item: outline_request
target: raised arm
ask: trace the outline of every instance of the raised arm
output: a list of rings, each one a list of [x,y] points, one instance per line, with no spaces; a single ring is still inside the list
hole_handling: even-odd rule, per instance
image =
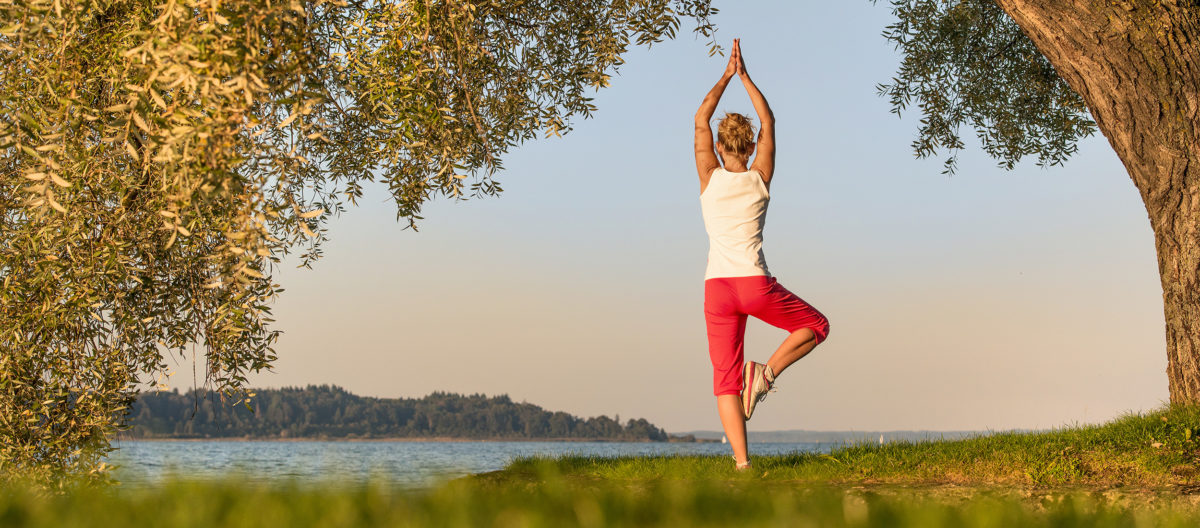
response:
[[[721,78],[705,97],[695,116],[695,132],[694,145],[696,165],[702,193],[706,187],[713,171],[720,166],[714,148],[714,140],[710,122],[717,106],[729,82],[736,73],[738,58],[735,45],[735,51],[731,53],[726,69]]]
[[[743,83],[752,102],[761,124],[757,144],[755,158],[751,166],[751,170],[758,170],[762,176],[765,184],[770,184],[775,166],[775,127],[773,114],[764,96],[751,79],[746,70],[744,60],[740,50],[740,42],[735,39],[733,55],[738,57],[737,72]]]

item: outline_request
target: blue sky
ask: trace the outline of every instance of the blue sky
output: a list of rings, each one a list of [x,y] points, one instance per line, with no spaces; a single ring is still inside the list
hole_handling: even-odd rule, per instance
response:
[[[764,247],[769,267],[783,284],[822,310],[832,321],[831,339],[781,377],[778,391],[759,407],[749,429],[987,429],[1034,428],[1106,420],[1123,412],[1155,408],[1167,399],[1161,297],[1152,234],[1137,192],[1104,137],[1089,138],[1066,166],[1042,170],[1030,162],[1005,172],[971,145],[952,178],[941,174],[941,159],[915,160],[909,147],[917,127],[915,114],[898,120],[873,87],[894,74],[898,57],[879,33],[892,20],[886,6],[863,2],[717,2],[720,40],[741,38],[748,68],[777,115],[779,153]],[[363,395],[417,397],[435,390],[499,394],[584,416],[644,417],[670,430],[718,429],[701,309],[706,248],[692,157],[691,115],[723,69],[724,58],[707,56],[705,43],[686,34],[676,41],[631,52],[612,87],[595,95],[600,111],[565,137],[532,142],[507,155],[502,198],[455,203],[443,199],[428,205],[420,231],[404,230],[382,188],[373,188],[360,207],[334,221],[325,258],[312,270],[283,269],[277,276],[287,290],[276,304],[277,327],[283,331],[275,371],[251,378],[256,387],[333,383]],[[785,334],[755,321],[747,335],[748,357],[765,360]],[[743,90],[734,82],[717,109],[753,113]],[[190,367],[181,366],[171,384],[190,387]]]

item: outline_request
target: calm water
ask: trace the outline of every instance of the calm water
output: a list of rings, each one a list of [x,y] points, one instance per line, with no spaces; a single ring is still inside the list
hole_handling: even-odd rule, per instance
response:
[[[516,457],[574,455],[612,457],[638,455],[730,455],[729,446],[717,443],[519,442],[444,442],[198,441],[164,442],[122,441],[107,462],[119,466],[114,476],[128,487],[146,486],[171,476],[193,479],[224,478],[237,474],[242,479],[265,482],[275,480],[364,482],[371,479],[381,479],[404,486],[423,487],[446,479],[501,469]],[[833,445],[810,443],[751,443],[752,454],[779,454],[828,451]]]

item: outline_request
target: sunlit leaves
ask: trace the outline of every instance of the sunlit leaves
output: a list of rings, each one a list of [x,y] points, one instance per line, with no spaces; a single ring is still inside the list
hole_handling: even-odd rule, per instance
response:
[[[271,275],[284,256],[296,252],[301,266],[320,257],[326,222],[362,196],[365,182],[382,181],[392,193],[399,219],[415,225],[424,202],[439,195],[460,198],[501,193],[494,178],[505,152],[529,139],[570,131],[572,121],[596,111],[590,94],[609,83],[629,46],[674,37],[684,18],[694,20],[697,32],[712,37],[709,0],[658,0],[555,2],[524,0],[296,0],[279,3],[250,0],[2,0],[0,9],[0,364],[0,467],[60,473],[95,467],[140,380],[156,380],[178,359],[198,361],[198,378],[219,390],[238,390],[251,372],[269,367],[275,358],[270,302],[282,291]]]
[[[1016,23],[991,0],[894,0],[890,3],[897,21],[885,30],[884,35],[902,55],[902,62],[893,81],[878,86],[879,93],[890,100],[893,112],[899,114],[915,104],[921,117],[918,135],[912,146],[917,156],[923,158],[948,150],[944,173],[953,173],[958,152],[964,145],[959,132],[964,125],[973,128],[986,152],[999,161],[1000,166],[1010,170],[1025,156],[1034,155],[1039,166],[1059,165],[1077,150],[1077,140],[1095,133],[1096,128],[1081,98],[1070,88]]]

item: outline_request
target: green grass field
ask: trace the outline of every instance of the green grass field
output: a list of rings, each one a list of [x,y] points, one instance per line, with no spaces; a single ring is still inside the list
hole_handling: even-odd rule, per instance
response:
[[[542,480],[501,484],[470,479],[452,482],[427,491],[403,491],[382,486],[324,487],[307,484],[248,485],[236,482],[173,482],[154,489],[124,490],[77,490],[63,495],[45,496],[22,489],[9,489],[0,496],[0,527],[246,527],[285,526],[290,528],[382,526],[443,527],[682,526],[941,527],[1094,527],[1195,526],[1200,523],[1200,510],[1186,497],[1164,492],[1100,493],[957,488],[818,486],[769,481],[589,481],[547,475]]]
[[[220,482],[171,481],[155,488],[82,488],[59,494],[40,493],[27,486],[11,485],[0,490],[0,527],[263,527],[445,526],[450,527],[667,526],[960,527],[1091,527],[1200,526],[1200,496],[1195,495],[1200,410],[1177,408],[1118,420],[1105,425],[1031,434],[1003,434],[963,441],[847,447],[825,455],[799,455],[757,458],[754,473],[736,473],[727,457],[600,458],[521,459],[502,471],[452,481],[427,490],[413,491],[378,483],[362,486],[288,482],[259,485],[231,479]]]
[[[1154,497],[1112,498],[1084,494],[1048,495],[1031,498],[994,491],[960,495],[933,495],[914,489],[877,491],[820,487],[800,487],[758,482],[737,484],[665,482],[640,484],[600,483],[582,486],[551,479],[535,485],[498,487],[456,483],[428,492],[400,492],[381,487],[331,488],[281,486],[259,487],[233,483],[172,483],[158,489],[130,493],[78,492],[50,498],[24,493],[6,493],[0,503],[0,525],[50,527],[120,526],[223,527],[488,526],[823,526],[1195,526],[1200,519],[1195,510],[1175,500]]]
[[[547,472],[582,479],[594,478],[614,481],[681,480],[760,480],[780,482],[844,485],[943,485],[1033,488],[1099,488],[1189,489],[1200,484],[1200,407],[1177,407],[1146,414],[1127,416],[1102,425],[1069,428],[1039,433],[1005,433],[957,441],[851,445],[826,454],[799,454],[783,456],[752,457],[756,471],[742,476],[733,472],[730,458],[700,457],[621,458],[613,459],[566,458],[550,460],[529,459],[517,461],[504,471],[480,477],[500,481],[529,480]]]

